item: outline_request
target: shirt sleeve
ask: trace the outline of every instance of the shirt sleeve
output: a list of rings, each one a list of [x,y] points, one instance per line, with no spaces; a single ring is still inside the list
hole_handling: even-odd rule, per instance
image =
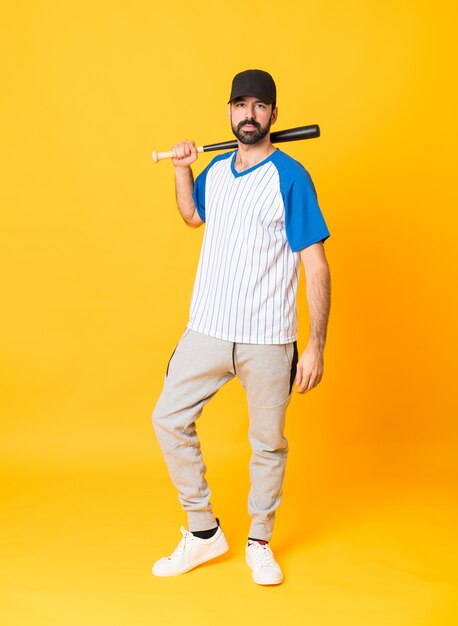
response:
[[[214,164],[222,160],[230,158],[234,152],[228,152],[223,154],[215,156],[205,168],[197,177],[194,183],[193,194],[193,199],[199,216],[203,222],[206,222],[206,193],[207,175]]]
[[[201,220],[204,222],[206,221],[205,210],[205,195],[206,179],[210,164],[199,174],[194,183],[193,194],[193,199],[198,213]]]
[[[330,234],[318,203],[316,191],[310,175],[299,163],[293,173],[285,176],[281,184],[281,191],[285,205],[285,220],[286,234],[292,251],[296,252],[318,242],[324,242]]]

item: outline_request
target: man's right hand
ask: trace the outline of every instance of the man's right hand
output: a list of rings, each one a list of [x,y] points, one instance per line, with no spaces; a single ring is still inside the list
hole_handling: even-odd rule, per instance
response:
[[[194,141],[185,140],[174,145],[171,150],[173,154],[172,162],[175,167],[188,167],[197,160],[198,156],[197,150]]]

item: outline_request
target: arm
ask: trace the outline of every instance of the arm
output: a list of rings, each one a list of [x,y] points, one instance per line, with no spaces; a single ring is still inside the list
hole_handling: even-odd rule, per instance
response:
[[[197,228],[204,223],[199,216],[193,199],[194,177],[190,166],[197,158],[197,151],[194,142],[185,141],[175,145],[172,149],[175,157],[171,159],[175,169],[175,177],[176,197],[178,209],[183,219],[188,226],[192,228]]]
[[[324,351],[330,307],[330,275],[329,268],[322,243],[316,243],[300,251],[301,258],[306,274],[306,289],[310,320],[310,333],[308,345],[298,361],[296,378],[297,392],[305,393],[313,388],[321,381],[324,367]]]

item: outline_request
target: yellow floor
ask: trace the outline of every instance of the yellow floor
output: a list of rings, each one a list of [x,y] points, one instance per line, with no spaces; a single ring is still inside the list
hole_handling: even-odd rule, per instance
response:
[[[245,509],[247,484],[245,476],[230,476],[231,462],[223,458],[212,471],[213,503],[231,547],[229,553],[182,576],[160,579],[150,573],[153,560],[171,552],[180,538],[179,526],[186,523],[163,466],[141,465],[134,467],[50,467],[21,470],[10,466],[3,489],[1,545],[0,624],[4,626],[106,626],[189,624],[309,624],[313,626],[365,626],[450,625],[458,623],[457,597],[457,508],[445,496],[430,488],[424,491],[377,489],[377,493],[351,491],[351,497],[342,489],[330,486],[297,494],[297,476],[287,481],[272,546],[285,574],[285,583],[277,587],[256,587],[244,562],[245,538],[249,522]],[[296,507],[296,497],[302,498],[301,508]],[[290,473],[298,471],[294,463]]]

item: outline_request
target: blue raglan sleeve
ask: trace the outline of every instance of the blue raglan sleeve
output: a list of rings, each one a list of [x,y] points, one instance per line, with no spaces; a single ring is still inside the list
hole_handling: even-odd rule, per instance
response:
[[[286,234],[292,251],[297,252],[315,243],[326,241],[330,234],[318,203],[316,191],[310,175],[300,163],[296,162],[295,166],[282,171],[280,175],[280,185],[285,207],[285,220]]]
[[[209,168],[211,164],[210,164],[199,174],[194,183],[193,194],[193,199],[196,206],[196,209],[202,221],[204,222],[206,221],[205,210],[205,195],[206,179]]]

